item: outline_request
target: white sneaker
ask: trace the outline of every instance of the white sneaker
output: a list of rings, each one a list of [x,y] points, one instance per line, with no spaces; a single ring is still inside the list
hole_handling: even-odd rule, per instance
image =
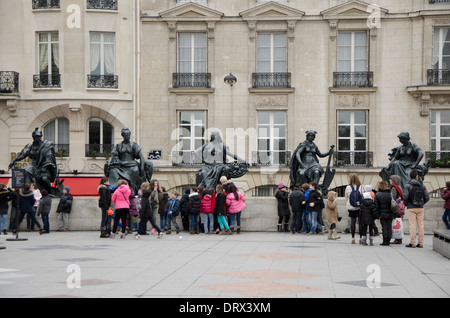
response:
[[[165,233],[161,231],[161,232],[158,233],[157,238],[162,238],[164,234]]]

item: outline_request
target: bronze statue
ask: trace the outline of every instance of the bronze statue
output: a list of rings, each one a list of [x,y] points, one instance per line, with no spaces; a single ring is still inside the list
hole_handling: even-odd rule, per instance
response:
[[[387,167],[383,168],[379,174],[383,180],[389,182],[389,177],[392,175],[398,175],[402,179],[400,184],[402,189],[410,180],[410,172],[416,169],[419,173],[419,181],[423,182],[424,177],[428,172],[431,160],[429,159],[425,164],[419,165],[424,156],[424,152],[414,143],[410,141],[410,136],[408,132],[402,132],[397,136],[402,145],[401,145],[392,149],[388,156],[390,161]]]
[[[200,162],[205,164],[197,174],[197,186],[201,186],[207,188],[215,188],[219,181],[220,177],[224,176],[228,179],[242,177],[248,170],[249,164],[243,159],[231,152],[222,139],[218,130],[214,130],[211,134],[210,142],[197,149],[194,153],[195,162]],[[227,163],[227,156],[233,157],[233,159],[241,163]]]
[[[43,133],[36,127],[32,134],[33,142],[26,145],[16,158],[12,160],[8,167],[8,170],[15,166],[16,162],[24,159],[28,157],[33,161],[24,168],[25,172],[25,183],[36,183],[38,188],[47,190],[49,194],[52,193],[51,188],[52,183],[54,182],[57,174],[57,169],[55,151],[53,142],[46,140],[42,140]]]
[[[290,186],[291,190],[296,184],[310,183],[308,182],[315,181],[318,185],[320,179],[324,172],[324,170],[320,164],[318,157],[322,158],[328,156],[330,160],[335,147],[331,144],[329,152],[322,154],[317,146],[314,142],[317,132],[313,130],[308,130],[306,133],[306,140],[300,143],[293,153],[291,157],[289,165],[290,169]],[[329,159],[327,168],[327,172],[324,178],[324,182],[319,187],[325,192],[333,179],[335,171],[330,169],[330,161]]]
[[[151,180],[153,169],[153,164],[145,159],[141,151],[141,147],[137,143],[130,141],[131,131],[127,128],[123,128],[121,132],[123,139],[123,141],[116,145],[111,153],[111,157],[105,164],[104,171],[106,176],[109,177],[110,184],[115,185],[119,179],[124,179],[128,181],[129,185],[134,191],[136,193],[138,193],[142,182]],[[138,162],[134,159],[139,159],[139,162]]]

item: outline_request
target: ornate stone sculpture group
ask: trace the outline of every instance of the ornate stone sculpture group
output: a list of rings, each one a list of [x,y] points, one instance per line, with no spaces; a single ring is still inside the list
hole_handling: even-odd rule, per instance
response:
[[[208,188],[215,188],[221,177],[225,176],[229,179],[238,178],[248,173],[249,163],[230,151],[222,139],[218,130],[211,132],[210,142],[197,149],[194,154],[197,159],[203,163],[203,167],[199,170],[196,176],[196,185]],[[309,129],[306,133],[306,140],[300,143],[293,153],[289,163],[291,188],[296,184],[308,183],[312,181],[316,181],[325,196],[334,177],[335,171],[330,165],[335,146],[331,144],[329,152],[322,153],[314,142],[317,132]],[[104,172],[109,178],[112,185],[116,184],[119,179],[124,179],[128,181],[132,189],[137,193],[142,182],[151,180],[153,169],[153,164],[145,159],[138,144],[130,140],[131,134],[129,128],[124,128],[121,133],[123,140],[114,147],[110,159],[105,163]],[[56,188],[51,186],[57,177],[57,167],[54,146],[52,142],[42,139],[42,134],[37,127],[32,134],[33,142],[25,146],[16,158],[10,162],[8,170],[15,166],[16,162],[28,157],[33,161],[25,169],[25,183],[36,183],[39,189],[45,189],[50,193],[58,195],[58,186],[62,184],[58,179]],[[430,165],[430,160],[423,164],[419,164],[424,156],[423,151],[414,143],[410,141],[409,132],[402,132],[398,136],[401,145],[392,149],[389,155],[389,164],[379,173],[383,180],[388,181],[391,175],[400,175],[402,187],[408,183],[410,170],[416,169],[419,173],[419,179],[422,183]],[[320,164],[318,158],[323,158],[329,156],[326,171]],[[228,155],[235,160],[231,163],[227,161]],[[323,182],[318,183],[324,174]]]

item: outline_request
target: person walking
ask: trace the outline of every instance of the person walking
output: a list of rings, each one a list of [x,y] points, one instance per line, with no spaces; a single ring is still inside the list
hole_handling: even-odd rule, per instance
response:
[[[31,185],[27,182],[24,186],[23,190],[19,193],[19,199],[20,215],[18,224],[18,228],[26,215],[30,215],[31,218],[39,228],[39,233],[43,235],[43,231],[41,225],[37,219],[36,218],[34,213],[33,212],[33,208],[35,201],[35,197],[34,199],[33,193],[30,189]]]
[[[288,228],[290,216],[289,203],[288,201],[289,193],[288,189],[283,182],[279,182],[278,187],[273,196],[278,200],[277,210],[279,219],[278,218],[278,223],[277,228],[278,232],[288,232]],[[284,223],[283,221],[284,218]]]
[[[441,195],[443,200],[444,199],[445,200],[444,207],[444,212],[442,216],[442,219],[447,229],[450,230],[450,181],[447,181],[446,183],[446,187],[442,190]]]
[[[239,192],[234,184],[231,184],[229,188],[229,192],[226,197],[226,204],[228,208],[227,210],[229,214],[230,223],[229,224],[231,231],[234,231],[234,223],[236,220],[236,233],[239,234],[241,229],[241,215],[242,211],[246,206],[245,202],[246,198],[241,192]]]
[[[63,194],[60,199],[60,201],[57,208],[56,213],[60,213],[58,215],[58,221],[59,227],[58,231],[62,232],[66,232],[68,231],[69,221],[69,215],[71,211],[73,202],[73,197],[70,192],[70,188],[69,186],[65,186],[63,190]]]
[[[37,210],[37,216],[42,216],[43,226],[43,233],[50,233],[49,216],[52,204],[52,200],[48,194],[47,190],[43,189],[41,191],[41,196]]]
[[[108,215],[108,211],[111,205],[111,190],[109,187],[109,178],[105,176],[101,179],[99,187],[98,186],[97,190],[100,196],[98,204],[101,210],[101,221],[100,228],[101,232],[100,234],[100,238],[109,238],[110,234],[107,231],[107,225],[109,216]]]
[[[391,206],[392,196],[389,187],[388,183],[385,181],[381,181],[378,185],[377,192],[375,195],[375,200],[374,200],[377,213],[379,216],[382,229],[383,242],[379,245],[385,246],[389,246],[392,235],[392,221],[395,215],[392,211]]]
[[[350,225],[350,229],[352,237],[352,244],[356,244],[355,243],[356,223],[360,224],[359,219],[360,206],[362,199],[362,194],[364,191],[364,187],[361,183],[360,178],[355,174],[350,175],[349,185],[346,186],[345,193],[346,207],[348,211],[351,224]],[[361,244],[361,231],[359,225],[359,230],[360,242]],[[359,195],[359,201],[354,199]]]
[[[329,230],[328,236],[328,240],[333,240],[340,239],[340,236],[338,236],[336,226],[337,222],[341,220],[340,213],[339,215],[338,207],[337,192],[333,191],[329,191],[328,194],[328,199],[326,204],[326,208],[327,220],[330,225]]]
[[[423,207],[429,200],[429,196],[428,192],[423,184],[419,182],[418,177],[418,172],[414,169],[410,174],[411,181],[405,186],[404,191],[404,203],[407,207],[410,232],[410,243],[405,246],[408,247],[416,247],[423,248],[424,232],[424,225],[423,221],[424,217]],[[417,246],[415,245],[416,237],[416,224],[417,222],[418,234],[418,242]]]
[[[111,199],[115,204],[115,213],[113,229],[110,238],[113,239],[115,238],[115,235],[118,225],[120,219],[122,223],[121,229],[122,233],[120,237],[121,239],[125,239],[127,217],[129,213],[130,205],[129,199],[131,192],[130,188],[127,181],[121,178],[117,183],[117,187],[113,194]]]
[[[218,217],[217,218],[221,232],[218,234],[232,234],[232,233],[226,219],[226,207],[225,209],[226,203],[226,197],[223,191],[223,186],[219,183],[216,187],[216,201],[214,210],[214,214]]]
[[[289,203],[291,207],[292,213],[292,219],[290,229],[291,234],[300,233],[303,225],[302,218],[303,211],[302,207],[302,203],[304,200],[304,194],[300,184],[295,184],[293,190],[289,196]]]

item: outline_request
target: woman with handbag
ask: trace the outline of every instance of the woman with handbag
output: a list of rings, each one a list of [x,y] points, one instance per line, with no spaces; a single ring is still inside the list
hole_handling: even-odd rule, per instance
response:
[[[382,230],[383,242],[381,245],[385,246],[389,246],[392,235],[392,222],[394,215],[391,207],[393,199],[389,187],[388,183],[385,181],[381,181],[378,185],[377,193],[375,195],[375,206],[377,211],[380,216],[380,221],[382,226]]]
[[[122,233],[120,238],[123,239],[125,238],[127,219],[131,205],[129,199],[131,191],[126,180],[121,179],[117,182],[117,186],[115,191],[112,196],[112,200],[115,204],[115,215],[113,229],[110,238],[114,239],[118,224],[120,219],[122,223]]]

